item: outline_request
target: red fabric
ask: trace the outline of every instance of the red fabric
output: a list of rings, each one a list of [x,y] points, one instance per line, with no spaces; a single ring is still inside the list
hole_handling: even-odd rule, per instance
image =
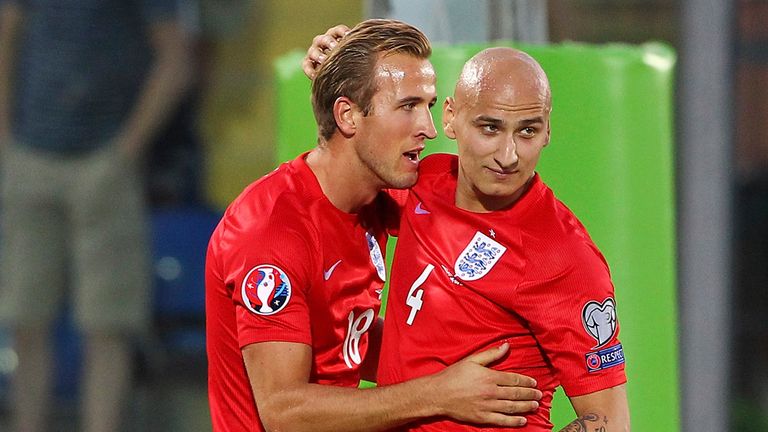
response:
[[[623,364],[592,372],[588,371],[585,357],[588,353],[618,345],[618,327],[600,348],[583,323],[583,308],[590,302],[606,306],[605,300],[615,295],[606,262],[574,215],[559,201],[537,175],[525,195],[509,209],[491,213],[473,213],[455,207],[457,160],[455,156],[433,155],[422,161],[419,181],[413,189],[403,210],[388,301],[378,379],[380,385],[393,384],[439,371],[473,353],[508,342],[511,346],[510,354],[492,367],[496,369],[521,373],[535,378],[544,395],[540,409],[528,418],[527,426],[516,431],[550,431],[549,411],[555,386],[562,385],[569,396],[583,395],[618,385],[626,381]],[[410,430],[431,431],[476,430],[499,430],[460,424],[441,419],[429,419],[413,425]],[[467,255],[462,254],[478,233],[481,244]],[[499,257],[497,262],[480,257],[472,253]],[[501,255],[496,243],[506,249]],[[425,270],[429,264],[435,266],[431,272]],[[415,282],[426,274],[421,285]],[[412,325],[406,323],[413,313]]]
[[[247,377],[241,350],[246,345],[268,341],[282,341],[304,343],[312,346],[314,359],[310,379],[316,383],[354,387],[359,383],[359,360],[364,358],[368,345],[367,333],[353,337],[378,315],[383,282],[373,263],[366,234],[371,232],[383,254],[386,247],[386,228],[381,221],[382,208],[394,206],[390,198],[383,194],[358,214],[349,214],[336,209],[325,196],[302,155],[251,185],[231,205],[212,236],[207,255],[206,272],[207,344],[209,367],[209,395],[214,431],[243,431],[261,430],[256,407]],[[265,315],[257,297],[256,286],[266,278],[284,289],[290,285],[290,297],[285,304],[275,305],[273,313]],[[273,288],[268,301],[279,297],[278,288]]]

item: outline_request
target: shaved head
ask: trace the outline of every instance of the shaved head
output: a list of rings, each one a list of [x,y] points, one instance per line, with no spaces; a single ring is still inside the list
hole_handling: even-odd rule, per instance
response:
[[[456,86],[454,95],[457,105],[475,104],[483,94],[498,94],[503,93],[513,97],[532,90],[547,107],[551,107],[551,93],[547,76],[539,64],[529,55],[519,50],[505,47],[495,47],[483,50],[466,62]]]
[[[483,50],[466,62],[455,89],[454,97],[447,98],[443,108],[443,126],[447,137],[457,141],[459,165],[456,203],[459,207],[472,211],[491,211],[507,208],[524,193],[535,173],[535,168],[542,150],[549,142],[550,132],[551,94],[547,76],[539,64],[529,55],[516,49],[499,47]]]

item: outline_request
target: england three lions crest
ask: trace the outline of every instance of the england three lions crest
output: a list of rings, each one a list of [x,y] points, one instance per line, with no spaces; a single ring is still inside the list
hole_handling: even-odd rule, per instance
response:
[[[464,281],[472,281],[480,279],[488,273],[499,260],[507,248],[481,232],[477,232],[468,245],[459,256],[454,267],[455,276]]]
[[[365,232],[366,240],[369,250],[371,260],[376,270],[379,277],[382,281],[386,281],[386,271],[384,259],[381,249],[374,235],[369,232]]]

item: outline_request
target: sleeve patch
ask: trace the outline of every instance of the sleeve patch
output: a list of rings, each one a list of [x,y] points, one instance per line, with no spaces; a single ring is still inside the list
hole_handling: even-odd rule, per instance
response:
[[[601,304],[596,301],[590,301],[585,304],[582,310],[582,321],[585,329],[589,335],[598,342],[592,349],[597,349],[611,341],[616,332],[617,326],[617,319],[614,299],[609,297],[605,299]]]
[[[613,367],[625,363],[625,359],[622,346],[620,343],[611,347],[598,351],[585,354],[586,364],[588,372],[595,372]]]
[[[245,305],[250,311],[258,315],[273,315],[285,308],[291,298],[292,288],[290,281],[286,273],[280,268],[270,265],[263,264],[252,268],[246,275],[242,284],[242,298]]]

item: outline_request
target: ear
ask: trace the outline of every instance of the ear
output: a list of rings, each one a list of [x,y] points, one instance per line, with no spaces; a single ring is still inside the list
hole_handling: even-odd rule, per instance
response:
[[[442,119],[443,123],[443,128],[446,136],[451,139],[456,139],[456,134],[454,129],[452,123],[455,117],[455,100],[451,97],[447,97],[443,105],[443,115]]]
[[[334,117],[337,127],[341,134],[348,138],[354,135],[356,130],[355,111],[356,105],[348,98],[344,96],[340,96],[334,103],[333,110]]]
[[[546,140],[544,146],[545,148],[550,143],[551,133],[551,119],[548,114],[547,119],[546,136]]]

